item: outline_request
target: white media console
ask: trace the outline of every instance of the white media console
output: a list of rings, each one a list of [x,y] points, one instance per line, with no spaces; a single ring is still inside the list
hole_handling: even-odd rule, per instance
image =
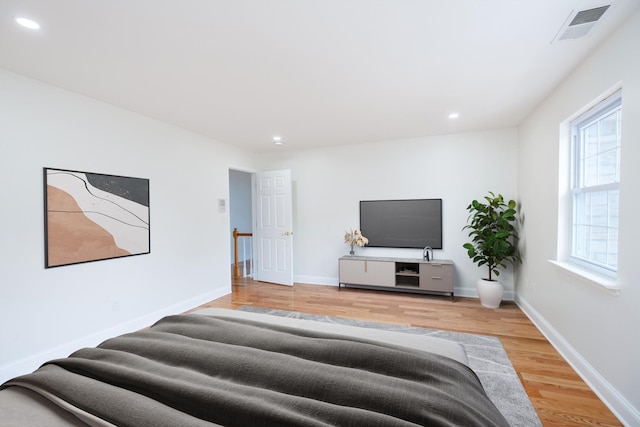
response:
[[[339,259],[339,289],[341,285],[374,289],[424,293],[445,293],[450,294],[452,301],[454,298],[454,266],[451,260],[435,260],[427,261],[422,259],[352,256],[344,256]]]

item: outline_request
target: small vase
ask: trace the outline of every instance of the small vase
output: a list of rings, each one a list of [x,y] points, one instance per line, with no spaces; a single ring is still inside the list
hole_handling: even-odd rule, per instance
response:
[[[350,246],[350,250],[349,254],[350,256],[354,256],[355,255],[354,246],[352,243]]]

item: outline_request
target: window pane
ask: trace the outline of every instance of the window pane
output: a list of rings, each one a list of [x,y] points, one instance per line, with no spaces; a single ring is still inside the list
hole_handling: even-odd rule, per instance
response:
[[[578,166],[578,187],[585,187],[607,184],[619,181],[620,137],[621,111],[617,107],[579,128],[580,146]]]
[[[574,251],[574,255],[585,259],[589,259],[589,247],[588,228],[583,224],[576,224],[574,228],[575,229],[574,234],[575,239],[574,241],[575,245]]]
[[[618,128],[617,130],[618,122],[618,112],[614,111],[599,120],[599,145],[598,151],[601,152],[609,150],[616,149],[618,145]]]
[[[606,227],[608,224],[608,207],[607,192],[600,191],[591,193],[592,195],[591,200],[591,204],[589,207],[590,211],[590,215],[587,219],[590,224],[594,226],[599,226]]]
[[[620,174],[621,118],[621,98],[619,93],[616,98],[610,98],[581,117],[573,124],[575,142],[573,154],[576,180],[574,184],[573,211],[573,249],[572,256],[601,267],[613,270],[617,268],[619,184]]]
[[[574,198],[574,236],[573,255],[579,258],[590,261],[602,266],[610,268],[617,268],[618,206],[619,191],[615,190],[609,190],[575,193]]]
[[[598,123],[596,122],[591,125],[584,128],[583,129],[584,153],[584,157],[587,158],[595,156],[599,152],[598,145]]]
[[[620,191],[616,190],[609,191],[608,202],[609,204],[608,209],[609,227],[616,229],[618,228],[619,208],[618,209],[619,203],[619,192]]]
[[[593,226],[591,227],[590,240],[590,254],[589,258],[597,263],[606,265],[607,259],[608,228],[604,227]]]
[[[592,156],[585,159],[583,166],[583,176],[582,185],[587,187],[591,186],[598,185],[598,156]]]
[[[597,184],[606,184],[618,181],[617,180],[617,161],[618,157],[617,153],[617,149],[613,148],[615,149],[604,152],[598,156],[598,175]]]

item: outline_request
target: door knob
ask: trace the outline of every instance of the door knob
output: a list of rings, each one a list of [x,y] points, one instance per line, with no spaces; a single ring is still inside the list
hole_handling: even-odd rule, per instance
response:
[[[293,232],[290,232],[288,231],[282,234],[285,236],[289,236],[293,235]]]

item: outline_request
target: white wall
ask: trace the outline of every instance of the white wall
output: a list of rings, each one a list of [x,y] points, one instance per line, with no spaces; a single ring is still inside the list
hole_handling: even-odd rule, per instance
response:
[[[263,157],[263,169],[292,169],[294,207],[294,282],[338,284],[338,258],[348,253],[348,247],[342,242],[345,230],[359,227],[359,200],[383,199],[443,198],[443,250],[435,250],[435,258],[454,260],[456,273],[455,286],[457,295],[476,295],[475,282],[486,271],[477,268],[468,258],[462,246],[467,241],[467,233],[462,231],[467,219],[466,207],[474,199],[482,198],[489,191],[498,192],[509,198],[516,198],[516,144],[517,134],[515,129],[499,130],[342,146],[310,150],[276,153]],[[422,251],[417,249],[389,249],[364,247],[355,249],[359,255],[422,257]],[[512,273],[503,275],[507,298],[513,298],[513,286]]]
[[[228,214],[218,214],[216,203],[218,198],[228,199],[228,169],[230,165],[251,168],[249,155],[225,145],[156,121],[4,71],[0,70],[0,186],[2,198],[0,214],[0,382],[8,377],[30,371],[46,359],[67,355],[82,345],[94,345],[106,337],[145,326],[165,314],[179,312],[230,292],[229,223]],[[48,269],[44,269],[43,192],[42,167],[50,167],[146,178],[150,178],[151,254]]]
[[[525,249],[523,266],[519,269],[517,293],[520,304],[581,374],[628,425],[640,425],[640,264],[637,259],[637,244],[640,240],[640,228],[637,224],[640,201],[637,192],[640,181],[640,58],[637,51],[640,38],[640,12],[637,12],[609,39],[570,75],[526,121],[519,130],[518,171],[518,190],[524,217],[523,242]],[[559,124],[620,81],[623,82],[623,114],[620,210],[619,265],[618,283],[623,289],[617,297],[560,270],[547,261],[556,257],[558,221]]]

